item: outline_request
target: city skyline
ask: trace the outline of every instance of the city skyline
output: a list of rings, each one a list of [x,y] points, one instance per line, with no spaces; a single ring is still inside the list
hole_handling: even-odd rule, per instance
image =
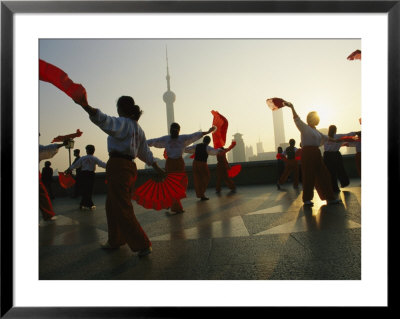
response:
[[[87,90],[89,103],[110,115],[116,116],[116,99],[121,95],[131,95],[144,111],[139,123],[145,131],[147,139],[166,135],[165,127],[168,123],[165,98],[167,92],[173,93],[175,119],[181,126],[181,135],[208,129],[212,122],[211,110],[217,110],[228,119],[227,146],[235,134],[241,134],[246,147],[252,146],[255,150],[258,142],[262,142],[265,152],[275,152],[273,118],[273,112],[266,106],[265,99],[277,96],[293,102],[302,120],[310,110],[317,110],[321,116],[320,129],[336,123],[339,133],[360,130],[358,120],[361,116],[361,73],[360,62],[350,62],[346,60],[347,55],[362,45],[360,40],[336,40],[106,40],[40,40],[40,58],[61,68],[77,83],[81,83]],[[84,146],[93,143],[96,147],[95,156],[107,161],[106,135],[93,124],[82,110],[60,91],[47,83],[39,82],[40,144],[49,144],[54,136],[75,132],[79,128],[84,134],[75,140],[75,148],[81,149],[81,155],[85,155]],[[300,140],[300,135],[292,120],[290,110],[284,107],[282,114],[286,139]],[[64,170],[68,167],[68,150],[60,149],[59,153],[51,160],[53,169]],[[52,125],[57,116],[64,118],[63,125]],[[154,155],[162,159],[162,150],[151,148]],[[322,58],[317,53],[324,50],[331,53]],[[144,168],[144,164],[137,160],[138,168]],[[109,50],[110,45],[121,50]],[[169,76],[170,66],[174,77]],[[206,50],[210,57],[203,55]]]

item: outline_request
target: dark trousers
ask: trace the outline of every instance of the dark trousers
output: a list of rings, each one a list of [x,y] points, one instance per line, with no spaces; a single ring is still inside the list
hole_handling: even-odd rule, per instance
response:
[[[283,173],[285,168],[285,162],[282,160],[277,160],[277,178],[278,182]]]
[[[94,190],[95,173],[92,171],[81,171],[80,176],[81,189],[82,193],[82,198],[79,206],[92,207],[94,204],[92,200],[93,188]]]
[[[341,153],[339,151],[335,152],[324,152],[324,162],[330,173],[331,177],[331,182],[333,191],[337,193],[340,192],[337,181],[339,180],[341,187],[345,187],[349,185],[350,181],[344,167],[343,160]]]
[[[108,242],[113,247],[118,247],[127,243],[133,252],[145,249],[151,246],[151,242],[135,216],[132,201],[132,196],[131,192],[134,186],[137,175],[137,168],[135,163],[131,161],[122,158],[110,157],[107,163],[106,174],[107,186],[106,212],[108,228]]]
[[[42,180],[44,185],[45,186],[50,198],[53,199],[54,199],[54,194],[52,190],[52,181],[51,179],[49,180]]]
[[[228,165],[224,163],[217,163],[216,178],[216,191],[219,192],[221,191],[221,185],[223,180],[224,182],[231,191],[235,190],[235,184],[232,178],[229,178],[228,173],[229,165]]]
[[[39,207],[42,213],[43,219],[48,220],[55,215],[52,204],[50,199],[46,188],[43,183],[41,179],[41,177],[39,177]]]
[[[294,159],[288,159],[286,162],[285,168],[284,171],[280,177],[279,181],[277,182],[281,185],[283,185],[286,181],[291,173],[293,173],[293,186],[296,187],[298,186],[299,181],[298,174],[299,176],[298,162]]]
[[[303,202],[312,200],[314,195],[314,188],[315,188],[321,200],[331,200],[335,199],[335,195],[332,189],[332,186],[330,180],[330,175],[329,171],[324,163],[320,150],[317,146],[303,146],[302,150],[302,161],[301,165],[302,171],[303,198]]]
[[[75,177],[75,181],[73,197],[77,197],[81,195],[82,192],[81,187],[81,172],[77,173]]]

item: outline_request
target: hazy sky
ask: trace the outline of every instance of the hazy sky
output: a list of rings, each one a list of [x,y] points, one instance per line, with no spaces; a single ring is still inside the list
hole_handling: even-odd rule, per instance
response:
[[[256,153],[256,143],[262,141],[264,151],[275,151],[273,131],[272,112],[265,103],[266,98],[280,97],[292,102],[303,121],[308,112],[314,110],[319,112],[321,119],[319,128],[325,128],[334,123],[338,128],[338,134],[361,129],[358,120],[361,116],[361,61],[347,61],[347,56],[355,50],[361,48],[361,41],[357,39],[284,39],[280,40],[256,39],[231,40],[219,39],[206,40],[200,39],[120,40],[112,39],[96,40],[45,40],[39,41],[39,57],[63,69],[74,82],[81,83],[87,90],[89,104],[100,109],[107,114],[117,116],[116,101],[122,95],[131,95],[144,111],[139,123],[144,130],[148,139],[167,135],[166,110],[162,97],[167,88],[166,78],[166,50],[167,46],[172,90],[177,96],[174,105],[175,121],[179,123],[183,134],[208,129],[212,123],[211,110],[217,110],[228,119],[229,125],[227,137],[228,142],[237,131],[242,134],[246,146],[252,146]],[[106,135],[88,119],[88,115],[65,94],[49,83],[39,82],[39,112],[40,144],[49,144],[55,136],[73,133],[79,128],[84,134],[75,140],[75,148],[81,149],[81,155],[85,155],[85,145],[94,144],[96,148],[95,155],[104,161],[108,159]],[[285,139],[293,138],[299,141],[300,135],[292,120],[290,109],[284,108]],[[53,168],[62,171],[68,167],[68,151],[63,147],[56,156],[50,160]],[[162,158],[162,149],[151,148],[155,156]],[[137,159],[138,169],[145,165]],[[105,171],[98,167],[97,172]],[[40,168],[45,164],[42,160]]]

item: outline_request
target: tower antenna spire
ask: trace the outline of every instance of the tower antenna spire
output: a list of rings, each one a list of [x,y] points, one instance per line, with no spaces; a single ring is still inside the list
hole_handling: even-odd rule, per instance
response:
[[[170,77],[169,72],[168,55],[167,44],[166,47],[166,55],[167,73],[166,77],[167,83],[167,90],[163,95],[163,99],[166,104],[167,122],[167,131],[169,135],[169,131],[171,123],[175,122],[174,117],[174,107],[173,103],[175,102],[176,97],[174,92],[170,90]]]
[[[169,70],[168,55],[168,50],[166,45],[166,56],[167,72],[167,77],[166,75],[167,83],[167,88],[169,92],[170,90],[170,79]]]

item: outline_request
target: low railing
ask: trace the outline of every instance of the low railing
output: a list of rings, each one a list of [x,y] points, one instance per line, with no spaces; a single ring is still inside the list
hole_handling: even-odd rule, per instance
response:
[[[275,184],[278,178],[277,169],[277,160],[268,160],[266,161],[260,161],[236,163],[231,163],[231,165],[241,164],[242,168],[241,172],[234,179],[235,185],[250,185]],[[347,173],[350,178],[355,178],[359,177],[355,165],[355,155],[343,155],[343,161]],[[94,194],[101,194],[106,193],[105,172],[96,173],[96,178],[94,190]],[[152,169],[143,169],[138,171],[138,177],[135,185],[140,186],[141,185],[150,178],[155,175],[155,171]],[[68,196],[72,194],[72,189],[65,190],[59,185],[57,177],[54,177],[52,188],[55,196]],[[209,168],[211,177],[208,187],[215,187],[216,175],[216,164],[209,164]],[[186,174],[187,172],[189,182],[188,187],[189,189],[193,188],[193,181],[192,166],[186,166]]]

